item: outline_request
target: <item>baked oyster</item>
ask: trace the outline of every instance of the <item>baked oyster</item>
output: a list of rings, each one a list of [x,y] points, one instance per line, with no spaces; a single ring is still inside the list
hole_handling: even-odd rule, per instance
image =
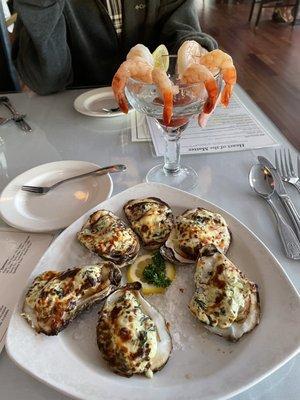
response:
[[[95,265],[79,267],[61,272],[55,271],[46,271],[35,278],[26,295],[21,316],[22,315],[37,333],[43,333],[47,335],[56,335],[62,330],[82,311],[89,308],[95,303],[101,301],[120,285],[121,279],[121,271],[112,262],[105,262]]]
[[[167,239],[173,226],[173,216],[172,211],[168,204],[158,198],[152,197],[130,200],[123,207],[125,214],[132,228],[138,236],[139,236],[144,247],[148,249],[158,249]]]
[[[201,249],[194,277],[196,288],[194,295],[189,305],[190,310],[204,325],[208,330],[229,340],[236,341],[240,339],[244,334],[253,330],[260,320],[260,305],[257,285],[246,278],[242,272],[222,253],[212,244]]]
[[[103,258],[113,262],[120,267],[123,267],[133,263],[140,249],[140,246],[138,238],[129,226],[128,228],[121,219],[111,212],[106,210],[98,210],[91,215],[83,226],[77,237],[81,244],[90,250]]]
[[[167,240],[160,250],[163,257],[171,262],[183,264],[195,263],[202,247],[213,243],[221,252],[226,253],[231,241],[231,236],[226,221],[220,214],[201,208],[194,208],[196,209],[187,210],[176,218],[175,224]]]
[[[167,362],[172,350],[172,341],[165,321],[161,314],[143,298],[139,291],[142,288],[140,282],[135,282],[117,290],[107,298],[103,307],[99,314],[99,319],[97,327],[97,341],[99,349],[103,357],[109,364],[113,371],[118,374],[124,376],[129,377],[135,374],[143,374],[148,377],[152,377],[153,373],[163,368]]]

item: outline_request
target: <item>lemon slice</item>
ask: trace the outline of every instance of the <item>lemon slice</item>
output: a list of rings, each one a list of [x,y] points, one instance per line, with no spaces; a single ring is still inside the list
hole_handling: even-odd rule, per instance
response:
[[[127,274],[127,278],[128,282],[132,282],[139,281],[142,285],[142,292],[146,295],[164,293],[167,288],[156,286],[152,284],[147,283],[144,279],[143,274],[145,268],[151,263],[153,254],[148,254],[138,257],[136,260],[128,269]],[[166,275],[172,282],[175,278],[175,268],[170,262],[165,262],[166,270]]]
[[[154,63],[154,67],[160,68],[164,70],[165,71],[167,71],[169,67],[169,57],[165,57],[165,56],[169,56],[169,54],[168,50],[165,45],[162,44],[158,46],[152,54]]]

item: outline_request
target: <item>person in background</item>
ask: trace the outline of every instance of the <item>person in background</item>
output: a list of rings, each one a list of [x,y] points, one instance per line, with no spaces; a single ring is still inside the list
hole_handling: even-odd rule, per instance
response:
[[[174,53],[185,40],[196,40],[209,51],[217,48],[217,42],[210,36],[201,32],[196,6],[194,0],[37,0],[14,0],[14,9],[18,14],[18,22],[16,28],[16,38],[13,50],[13,56],[22,81],[31,89],[39,94],[44,95],[60,91],[69,87],[110,85],[113,76],[119,66],[124,60],[131,47],[139,43],[145,44],[152,52],[159,44],[165,44],[170,53]]]

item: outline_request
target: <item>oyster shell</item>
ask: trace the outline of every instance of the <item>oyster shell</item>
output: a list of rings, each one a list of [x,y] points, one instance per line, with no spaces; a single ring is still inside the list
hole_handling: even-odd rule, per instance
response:
[[[99,314],[99,319],[97,327],[97,341],[99,349],[102,354],[103,358],[107,361],[114,372],[120,375],[129,377],[135,374],[144,374],[149,377],[152,377],[153,373],[163,368],[167,362],[172,350],[172,340],[163,316],[143,298],[139,291],[142,285],[138,282],[135,282],[117,290],[108,297],[102,309]]]
[[[194,208],[196,209],[187,210],[176,218],[175,224],[167,240],[160,250],[161,253],[164,258],[173,263],[186,264],[192,264],[196,262],[201,248],[209,244],[214,244],[221,252],[226,253],[231,241],[231,236],[226,221],[220,214],[212,212],[203,208]]]
[[[133,263],[140,249],[140,246],[138,238],[132,230],[131,228],[127,227],[121,219],[111,212],[106,210],[98,210],[92,214],[77,235],[78,240],[91,251],[95,253],[103,258],[113,262],[121,268],[130,264]]]
[[[138,236],[139,236],[144,247],[148,249],[158,249],[167,239],[173,226],[173,216],[172,211],[168,204],[158,198],[152,197],[147,198],[130,200],[126,203],[123,208],[126,216],[132,228]]]
[[[240,339],[244,334],[253,330],[260,320],[260,305],[257,285],[246,278],[242,272],[222,253],[213,245],[210,245],[203,248],[200,252],[200,256],[197,263],[194,278],[196,287],[196,291],[189,305],[190,310],[204,325],[208,330],[229,340],[236,341]]]
[[[30,287],[25,297],[22,313],[22,315],[37,333],[43,333],[47,335],[56,335],[62,330],[81,312],[86,309],[91,307],[94,303],[101,301],[120,285],[121,279],[121,271],[112,262],[105,262],[96,265],[79,267],[61,272],[55,271],[47,271],[36,277]]]

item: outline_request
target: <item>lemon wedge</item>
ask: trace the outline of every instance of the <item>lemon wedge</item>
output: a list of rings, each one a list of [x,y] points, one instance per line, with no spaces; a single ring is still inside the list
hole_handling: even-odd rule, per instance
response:
[[[153,254],[148,254],[138,257],[136,260],[127,270],[127,278],[128,282],[132,282],[139,281],[142,285],[142,290],[143,294],[147,295],[164,293],[167,288],[156,286],[145,281],[143,274],[145,268],[151,263]],[[166,277],[173,281],[176,275],[175,268],[171,263],[165,261],[166,273]]]
[[[169,54],[168,50],[165,45],[162,44],[158,46],[152,54],[154,63],[154,67],[156,67],[165,70],[163,71],[167,71],[169,67],[169,57],[165,57],[165,56],[169,56]]]

